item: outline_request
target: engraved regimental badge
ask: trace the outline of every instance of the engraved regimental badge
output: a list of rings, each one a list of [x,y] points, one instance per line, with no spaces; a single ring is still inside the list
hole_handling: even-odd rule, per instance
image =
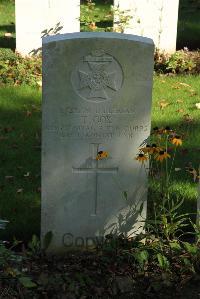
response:
[[[117,95],[118,91],[121,89],[123,81],[123,72],[121,66],[116,59],[112,56],[108,54],[103,50],[95,50],[88,55],[82,58],[72,73],[71,80],[74,90],[82,99],[92,102],[100,102],[109,100],[114,99]]]

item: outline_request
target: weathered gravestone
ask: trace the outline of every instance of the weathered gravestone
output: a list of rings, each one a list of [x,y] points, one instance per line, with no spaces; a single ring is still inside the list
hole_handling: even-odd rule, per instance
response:
[[[147,37],[152,38],[157,48],[166,52],[171,53],[175,52],[176,48],[177,24],[178,18],[178,14],[179,0],[114,0],[114,7],[119,10],[115,15],[115,30],[120,30],[120,26],[122,25],[125,33],[140,35]],[[124,14],[131,17],[130,21],[125,24],[120,24],[120,18],[119,16]]]
[[[23,55],[36,54],[40,48],[41,50],[42,42],[41,37],[47,34],[50,34],[76,32],[80,30],[80,0],[75,0],[71,1],[67,0],[15,0],[16,29],[16,51]]]
[[[149,39],[136,36],[116,33],[77,33],[51,37],[43,38],[43,112],[42,147],[42,241],[48,232],[53,232],[53,237],[49,250],[53,252],[61,252],[72,246],[81,246],[96,245],[108,233],[129,235],[138,233],[142,228],[141,221],[145,219],[146,212],[147,178],[143,167],[135,159],[139,145],[150,135],[150,119],[153,65],[153,42]],[[96,159],[99,150],[108,152],[108,157],[101,160]]]

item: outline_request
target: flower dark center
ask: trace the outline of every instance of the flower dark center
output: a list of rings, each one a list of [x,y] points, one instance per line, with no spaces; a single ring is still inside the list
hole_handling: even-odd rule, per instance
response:
[[[161,151],[160,150],[159,155],[164,155],[165,151]]]
[[[99,155],[103,154],[103,151],[99,151],[98,153]]]
[[[176,135],[175,137],[176,139],[180,139],[180,136]]]

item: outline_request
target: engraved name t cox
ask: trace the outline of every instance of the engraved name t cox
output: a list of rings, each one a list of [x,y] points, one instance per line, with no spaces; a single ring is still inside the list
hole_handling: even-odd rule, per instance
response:
[[[95,176],[94,201],[94,211],[91,215],[91,216],[95,216],[97,215],[98,201],[98,175],[101,174],[116,174],[118,171],[118,167],[113,167],[108,168],[102,167],[98,167],[98,160],[96,160],[96,157],[98,153],[99,149],[99,143],[91,143],[92,147],[92,154],[91,152],[92,160],[92,167],[82,167],[78,168],[72,167],[72,172],[75,173],[81,173],[85,174],[90,173],[94,175]]]

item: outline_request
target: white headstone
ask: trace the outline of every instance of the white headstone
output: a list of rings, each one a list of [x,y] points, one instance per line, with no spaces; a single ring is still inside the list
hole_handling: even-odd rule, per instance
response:
[[[53,238],[49,250],[53,252],[61,252],[76,246],[96,245],[105,235],[110,233],[127,235],[136,234],[141,230],[143,225],[140,221],[146,218],[147,177],[144,168],[135,158],[139,145],[150,135],[150,121],[154,46],[152,40],[136,36],[116,33],[76,33],[44,38],[43,43],[43,109],[42,144],[42,226],[41,235],[43,243],[45,235],[49,232],[53,232]],[[99,160],[95,159],[100,151],[108,152],[108,158]],[[141,216],[138,211],[141,207]]]
[[[119,14],[123,15],[123,11],[126,11],[124,15],[127,15],[132,17],[128,23],[124,27],[124,33],[129,33],[139,35],[146,37],[152,38],[157,48],[168,53],[172,53],[176,51],[177,24],[178,18],[178,14],[179,0],[114,0],[114,7],[118,10]],[[115,30],[120,30],[120,24],[117,22],[121,21],[116,12],[115,19]]]
[[[16,29],[16,51],[25,56],[37,52],[42,46],[42,36],[46,33],[52,28],[51,33],[61,33],[80,32],[80,0],[75,0],[71,1],[67,0],[15,0]]]

